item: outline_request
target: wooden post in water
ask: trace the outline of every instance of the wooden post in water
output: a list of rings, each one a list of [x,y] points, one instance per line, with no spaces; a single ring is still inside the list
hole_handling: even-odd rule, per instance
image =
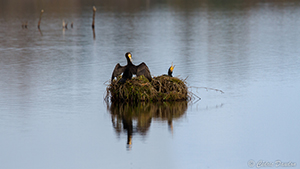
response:
[[[65,23],[64,19],[62,22],[62,28],[65,29],[69,29],[67,27],[68,23],[69,22]]]
[[[24,22],[22,22],[22,29],[27,29],[28,21]]]
[[[93,30],[95,26],[95,16],[96,8],[97,7],[93,6],[93,19],[92,26]]]
[[[95,26],[95,16],[96,8],[97,7],[93,6],[93,22],[92,23],[93,35],[94,41],[96,37],[95,32],[95,28],[94,30]]]
[[[38,25],[38,29],[40,29],[40,24],[42,15],[44,11],[43,8],[41,11],[39,20]]]

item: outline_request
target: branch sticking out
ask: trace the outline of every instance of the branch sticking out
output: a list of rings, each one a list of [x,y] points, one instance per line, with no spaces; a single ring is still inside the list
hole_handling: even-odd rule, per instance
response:
[[[200,87],[190,86],[190,88],[202,89],[200,88],[207,90],[208,91],[209,90],[213,90],[217,92],[219,92],[223,94],[224,92],[222,90],[213,88],[205,87]]]

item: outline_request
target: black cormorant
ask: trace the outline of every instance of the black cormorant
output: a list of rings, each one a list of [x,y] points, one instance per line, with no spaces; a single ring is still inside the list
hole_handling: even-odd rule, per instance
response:
[[[134,74],[137,76],[143,75],[150,81],[152,81],[152,77],[151,76],[150,71],[147,65],[143,62],[137,66],[132,63],[132,56],[130,52],[127,52],[125,55],[125,56],[127,60],[127,65],[123,66],[122,67],[119,63],[116,65],[112,74],[111,81],[113,81],[113,79],[123,73],[122,78],[119,82],[121,83],[125,83],[127,79],[131,79]]]
[[[173,62],[172,64],[168,70],[168,75],[164,74],[163,76],[165,76],[174,77],[172,75],[175,65],[173,67]]]

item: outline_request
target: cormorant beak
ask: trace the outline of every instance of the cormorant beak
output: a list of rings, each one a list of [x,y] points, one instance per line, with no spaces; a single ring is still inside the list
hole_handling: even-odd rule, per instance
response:
[[[171,72],[173,72],[173,70],[175,66],[175,64],[173,67],[173,61],[172,64],[170,68]]]
[[[132,62],[132,57],[130,53],[129,52],[128,56],[131,62]]]

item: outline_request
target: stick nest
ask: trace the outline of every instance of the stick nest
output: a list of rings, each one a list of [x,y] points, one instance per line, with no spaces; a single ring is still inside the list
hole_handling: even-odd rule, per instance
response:
[[[171,77],[163,75],[162,76],[154,77],[150,83],[144,76],[134,77],[130,80],[128,80],[123,84],[117,83],[121,78],[121,76],[118,77],[117,80],[113,80],[107,88],[107,92],[106,99],[110,98],[112,102],[118,101],[127,102],[150,101],[172,101],[189,100],[190,97],[188,91],[185,80],[182,80],[176,77]]]

